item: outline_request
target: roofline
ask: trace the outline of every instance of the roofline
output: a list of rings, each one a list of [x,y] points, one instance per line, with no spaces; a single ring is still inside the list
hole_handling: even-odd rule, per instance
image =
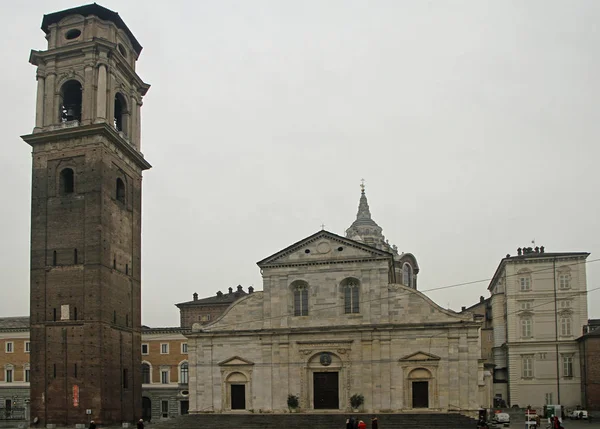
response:
[[[500,262],[489,284],[487,289],[491,290],[496,281],[497,281],[500,274],[501,270],[507,262],[512,261],[534,260],[549,259],[556,259],[562,257],[583,257],[587,258],[590,254],[589,252],[564,252],[548,253],[535,253],[530,256],[530,254],[513,256],[504,257]]]
[[[484,300],[482,301],[480,301],[470,306],[465,308],[465,309],[460,311],[459,313],[461,313],[467,311],[468,311],[474,307],[478,306],[479,305],[483,304],[491,300],[491,297],[487,297],[489,298],[484,298]]]
[[[394,255],[391,253],[366,244],[339,235],[326,230],[320,230],[315,233],[296,242],[279,251],[278,251],[259,261],[256,263],[260,268],[269,259],[273,258],[277,255],[285,253],[301,243],[301,242],[308,241],[312,239],[320,234],[325,233],[329,234],[344,241],[349,241],[353,243],[357,246],[370,250],[381,253],[382,256],[389,257],[393,259]]]
[[[175,306],[179,308],[184,307],[191,307],[200,305],[204,304],[205,305],[228,305],[233,303],[233,302],[238,301],[236,300],[240,298],[243,296],[241,296],[236,299],[231,301],[231,302],[222,302],[208,303],[204,303],[200,302],[201,300],[196,301],[186,302],[174,304]],[[203,298],[206,299],[208,298]]]
[[[126,33],[132,44],[137,55],[139,56],[143,48],[118,13],[95,3],[93,3],[59,11],[44,15],[42,21],[41,28],[47,35],[49,32],[49,26],[58,23],[67,16],[79,14],[79,15],[88,16],[92,15],[106,21],[110,21]]]

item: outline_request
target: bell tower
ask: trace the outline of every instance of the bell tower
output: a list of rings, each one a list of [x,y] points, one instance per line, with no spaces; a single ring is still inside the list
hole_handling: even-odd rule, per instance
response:
[[[30,62],[37,67],[37,97],[34,133],[22,137],[32,148],[31,264],[30,271],[31,379],[31,419],[38,418],[40,423],[62,425],[85,424],[91,419],[104,424],[132,422],[141,416],[141,197],[142,171],[151,167],[140,151],[140,110],[143,97],[149,88],[134,71],[142,47],[118,14],[96,4],[92,4],[45,15],[41,24],[48,43],[46,51],[31,51]]]

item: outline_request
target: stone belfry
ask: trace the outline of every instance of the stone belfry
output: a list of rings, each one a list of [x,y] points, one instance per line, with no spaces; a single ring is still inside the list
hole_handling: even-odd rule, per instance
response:
[[[118,14],[96,4],[92,4],[45,15],[41,24],[48,43],[47,51],[31,51],[30,62],[37,67],[37,97],[34,133],[22,137],[32,148],[31,271],[30,276],[31,370],[31,419],[38,418],[40,424],[70,425],[87,423],[91,419],[104,424],[131,422],[141,416],[141,195],[142,171],[151,167],[140,151],[140,109],[143,97],[149,88],[134,71],[142,47]]]

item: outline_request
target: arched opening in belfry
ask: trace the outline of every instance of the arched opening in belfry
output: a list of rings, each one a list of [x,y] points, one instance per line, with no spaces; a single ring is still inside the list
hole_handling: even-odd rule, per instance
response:
[[[128,120],[129,114],[125,98],[121,93],[116,93],[114,103],[114,126],[117,131],[123,132],[127,135],[128,125]]]
[[[81,122],[82,108],[82,85],[76,80],[69,80],[62,85],[60,93],[60,118],[61,122],[67,122],[76,120]]]

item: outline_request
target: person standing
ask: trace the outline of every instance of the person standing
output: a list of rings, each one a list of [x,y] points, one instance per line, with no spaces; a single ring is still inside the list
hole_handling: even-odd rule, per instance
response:
[[[143,419],[139,419],[138,423],[137,424],[137,429],[144,429],[144,424]]]
[[[367,426],[365,422],[361,420],[360,420],[358,424],[358,429],[367,429]]]
[[[91,420],[89,425],[89,429],[96,429],[96,425],[94,421],[92,420]]]
[[[378,429],[378,420],[377,416],[373,416],[371,419],[372,427],[372,429]]]

